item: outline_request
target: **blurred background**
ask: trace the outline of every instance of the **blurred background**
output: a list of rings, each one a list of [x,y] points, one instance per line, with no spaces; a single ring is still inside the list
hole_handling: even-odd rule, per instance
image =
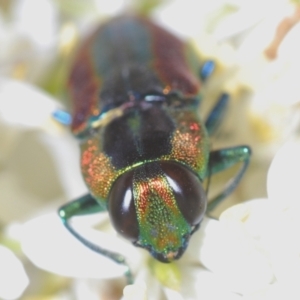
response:
[[[37,268],[25,257],[20,245],[22,223],[46,212],[54,210],[62,204],[86,191],[80,175],[77,143],[70,135],[67,128],[56,124],[50,117],[56,102],[65,105],[65,84],[74,51],[81,40],[97,25],[114,16],[126,11],[148,15],[158,23],[193,44],[203,59],[213,59],[216,63],[216,70],[203,88],[203,102],[200,113],[204,117],[223,91],[230,93],[232,98],[228,112],[217,134],[211,142],[213,149],[242,144],[250,145],[253,150],[253,156],[249,169],[238,188],[214,213],[216,217],[227,207],[250,199],[267,197],[266,182],[269,165],[276,152],[283,143],[300,135],[300,90],[299,85],[300,55],[300,1],[282,0],[239,1],[233,0],[152,0],[113,1],[97,0],[0,0],[0,242],[4,249],[10,249],[21,264],[15,266],[17,274],[11,280],[11,284],[1,295],[1,281],[13,268],[6,259],[0,259],[0,298],[7,299],[44,300],[57,299],[95,299],[88,295],[89,289],[98,284],[55,275]],[[119,299],[122,294],[122,282],[107,279],[97,290],[101,290],[97,299]],[[211,180],[210,194],[218,190],[236,170],[230,170]]]

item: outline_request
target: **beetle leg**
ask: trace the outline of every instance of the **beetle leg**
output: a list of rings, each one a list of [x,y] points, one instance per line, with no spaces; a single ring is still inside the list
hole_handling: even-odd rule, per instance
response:
[[[86,239],[77,232],[71,225],[69,221],[72,217],[106,211],[106,208],[102,207],[89,193],[71,202],[66,204],[59,208],[58,213],[62,221],[65,226],[71,233],[74,236],[81,242],[89,248],[94,251],[110,259],[119,264],[125,265],[127,269],[124,275],[125,275],[128,283],[129,284],[133,283],[133,277],[130,268],[126,262],[125,257],[118,253],[113,252],[103,248],[93,243]]]
[[[59,109],[58,109],[53,112],[52,117],[61,124],[64,125],[70,125],[72,120],[71,114],[67,112],[67,111]]]
[[[87,194],[77,199],[66,204],[59,208],[59,215],[64,221],[64,219],[68,219],[74,216],[84,215],[106,211],[106,209],[101,207],[99,203],[89,194]]]
[[[209,135],[212,135],[216,130],[219,126],[222,120],[224,115],[230,98],[229,94],[225,93],[222,93],[219,98],[217,102],[209,114],[207,119],[205,122],[205,126]]]
[[[200,70],[200,78],[203,80],[201,81],[206,81],[211,75],[213,72],[215,68],[215,62],[212,60],[209,60],[205,61]]]
[[[238,172],[228,183],[225,187],[223,191],[216,196],[208,203],[207,210],[208,214],[210,212],[231,193],[236,187],[240,181],[246,170],[249,164],[251,153],[251,149],[247,146],[238,146],[236,147],[227,148],[213,151],[210,152],[209,165],[209,176],[211,176],[226,169],[227,169],[240,162],[242,162],[242,166]]]

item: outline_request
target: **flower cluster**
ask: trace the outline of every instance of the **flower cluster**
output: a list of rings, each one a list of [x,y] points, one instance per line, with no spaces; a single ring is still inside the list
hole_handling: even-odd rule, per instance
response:
[[[298,188],[300,143],[298,139],[300,125],[300,90],[298,84],[300,61],[299,51],[300,9],[297,1],[281,0],[245,1],[219,0],[209,1],[176,0],[166,1],[134,0],[130,1],[80,0],[16,0],[0,2],[0,178],[1,202],[0,221],[1,226],[0,245],[0,299],[15,299],[40,294],[71,300],[73,294],[78,299],[185,299],[221,299],[238,300],[299,299],[300,257],[299,223],[300,197]],[[80,174],[78,145],[67,128],[55,123],[50,115],[63,106],[60,102],[70,54],[79,37],[86,34],[90,27],[129,8],[151,13],[154,19],[181,36],[191,38],[203,57],[216,59],[217,70],[203,90],[209,100],[224,90],[232,94],[232,108],[215,143],[216,147],[238,143],[250,144],[255,153],[248,173],[230,203],[237,203],[221,213],[219,219],[205,218],[199,231],[192,237],[188,250],[179,261],[166,265],[155,261],[143,250],[137,249],[117,236],[106,213],[75,219],[73,224],[82,235],[108,249],[119,249],[126,258],[135,278],[135,284],[124,287],[124,268],[89,250],[67,232],[55,211],[60,205],[87,192]],[[59,284],[49,292],[34,287],[31,262],[40,269],[73,279]],[[46,280],[45,286],[53,285]]]

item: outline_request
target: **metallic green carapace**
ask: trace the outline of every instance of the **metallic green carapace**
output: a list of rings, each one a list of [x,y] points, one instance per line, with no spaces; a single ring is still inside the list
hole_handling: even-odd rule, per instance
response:
[[[190,46],[157,25],[144,18],[128,16],[123,16],[114,19],[101,26],[88,38],[80,49],[74,63],[70,77],[69,86],[73,118],[71,127],[75,134],[80,134],[89,124],[89,120],[114,107],[152,95],[163,95],[167,96],[175,92],[180,94],[182,98],[194,98],[199,95],[200,89],[199,71],[201,67],[201,62],[195,52]]]
[[[81,163],[83,176],[94,197],[100,201],[106,201],[111,187],[116,178],[127,171],[143,164],[155,161],[175,161],[189,167],[201,180],[205,177],[209,151],[208,137],[205,129],[193,107],[177,108],[171,105],[165,106],[161,103],[142,109],[138,106],[125,110],[124,115],[112,121],[105,126],[99,128],[97,133],[88,137],[81,145],[82,156]]]
[[[147,249],[153,257],[162,262],[170,262],[181,257],[188,245],[190,237],[199,227],[207,208],[212,208],[227,196],[236,187],[248,165],[251,150],[246,146],[242,146],[212,151],[209,136],[215,131],[224,112],[229,98],[227,94],[222,95],[204,123],[200,117],[198,111],[200,100],[201,87],[210,74],[214,65],[212,61],[203,62],[190,46],[169,32],[144,17],[125,15],[113,19],[102,25],[84,42],[75,59],[70,75],[68,87],[72,120],[71,129],[80,142],[81,152],[81,166],[83,177],[89,190],[88,194],[62,207],[59,211],[60,216],[71,233],[93,250],[110,258],[119,263],[127,265],[123,256],[91,243],[73,229],[67,221],[73,216],[107,210],[113,225],[117,232],[137,246]],[[233,165],[242,161],[242,168],[228,185],[208,205],[206,193],[202,185],[204,179]],[[131,274],[128,266],[127,277],[131,281]]]

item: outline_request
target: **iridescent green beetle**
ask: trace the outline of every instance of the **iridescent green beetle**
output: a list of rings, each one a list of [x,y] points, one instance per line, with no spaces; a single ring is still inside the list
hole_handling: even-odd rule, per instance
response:
[[[209,137],[218,125],[228,101],[228,95],[222,94],[206,121],[202,122],[197,112],[200,102],[201,83],[210,75],[213,65],[211,61],[201,62],[193,49],[172,34],[144,18],[135,16],[122,16],[111,20],[98,28],[85,42],[79,51],[72,67],[68,88],[71,101],[72,131],[81,142],[81,163],[82,173],[90,193],[60,208],[59,215],[68,229],[82,242],[95,251],[119,263],[127,265],[123,256],[109,251],[91,243],[73,229],[68,221],[74,216],[108,210],[112,222],[116,231],[136,245],[147,249],[153,257],[162,262],[170,262],[181,257],[187,247],[191,235],[197,230],[206,211],[212,209],[232,191],[241,179],[249,163],[250,149],[246,145],[219,150],[210,151]],[[207,210],[207,197],[202,184],[205,178],[230,167],[241,161],[243,166],[224,191],[210,202]],[[127,279],[131,281],[131,274],[128,266]]]

